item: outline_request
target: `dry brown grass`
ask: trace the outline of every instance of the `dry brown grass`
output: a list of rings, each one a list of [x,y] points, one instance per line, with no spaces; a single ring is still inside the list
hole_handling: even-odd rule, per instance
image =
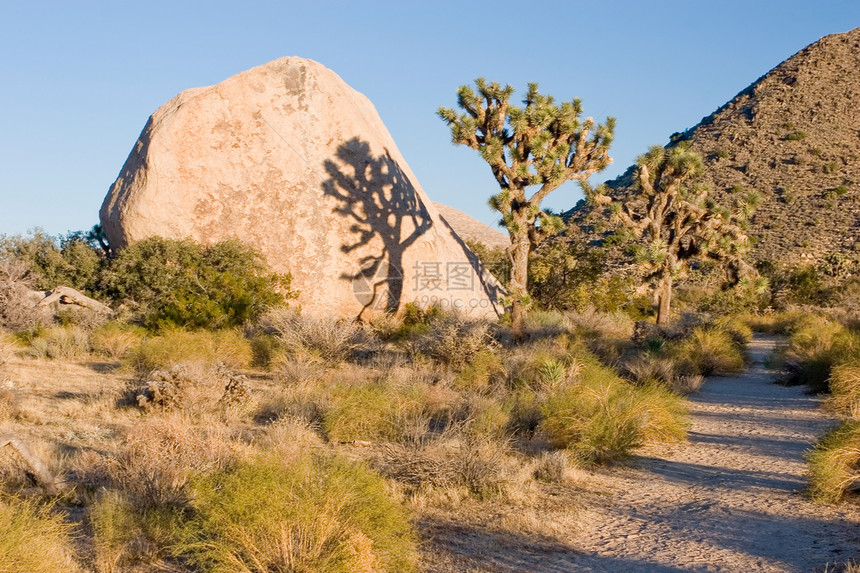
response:
[[[543,431],[549,397],[578,382],[596,360],[572,334],[555,335],[511,348],[492,342],[489,325],[440,317],[440,325],[414,329],[426,357],[411,363],[397,336],[385,342],[380,334],[356,356],[351,348],[346,362],[322,355],[323,343],[314,343],[316,351],[286,349],[283,339],[268,350],[272,369],[251,368],[252,347],[241,333],[169,331],[134,344],[127,354],[121,339],[102,346],[98,353],[112,360],[104,363],[95,355],[50,360],[16,357],[5,368],[14,382],[15,413],[0,419],[0,427],[27,436],[73,488],[74,498],[94,527],[82,543],[93,557],[87,565],[101,572],[179,568],[172,556],[178,522],[193,502],[194,483],[271,452],[283,461],[306,459],[306,455],[343,456],[376,466],[387,477],[390,496],[405,501],[420,519],[432,516],[532,537],[569,538],[580,512],[575,503],[576,493],[589,479],[570,452],[552,450]],[[672,421],[647,418],[648,440]],[[243,371],[215,367],[226,356],[237,357]],[[119,368],[115,360],[126,352],[128,368]],[[110,324],[97,332],[116,333]]]
[[[94,331],[91,335],[90,339],[92,350],[98,354],[116,360],[123,360],[136,347],[140,345],[145,335],[142,330],[114,323],[109,323],[103,327]]]
[[[829,383],[832,395],[827,399],[827,405],[840,415],[855,419],[860,419],[860,362],[846,363],[837,365],[832,368]]]
[[[269,312],[263,320],[275,331],[283,346],[294,356],[320,360],[329,364],[336,364],[348,360],[357,346],[362,330],[360,326],[354,322],[300,314],[293,309],[279,308]]]
[[[47,329],[30,340],[27,351],[32,357],[49,359],[64,358],[74,358],[86,355],[90,352],[89,333],[81,327],[75,326],[56,326]]]

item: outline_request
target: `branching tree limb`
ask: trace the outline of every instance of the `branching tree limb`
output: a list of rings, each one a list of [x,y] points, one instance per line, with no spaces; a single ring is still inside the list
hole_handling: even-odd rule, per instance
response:
[[[438,114],[450,126],[453,143],[467,146],[479,152],[489,165],[501,191],[490,199],[490,206],[500,212],[512,242],[508,250],[512,265],[509,289],[512,296],[513,330],[518,337],[522,335],[525,309],[528,301],[527,287],[529,253],[542,241],[561,230],[561,219],[541,209],[541,202],[568,180],[585,181],[594,173],[606,168],[612,161],[608,153],[613,136],[615,120],[609,117],[604,124],[597,125],[591,117],[581,120],[582,108],[580,100],[556,104],[552,96],[540,94],[536,83],[530,83],[522,107],[509,104],[514,88],[479,78],[475,81],[476,91],[466,85],[458,89],[458,105],[465,112],[459,114],[452,109],[440,108]],[[537,187],[529,194],[528,189]]]
[[[665,324],[669,316],[674,281],[684,275],[693,261],[708,259],[724,262],[738,268],[749,269],[742,259],[750,247],[748,238],[741,226],[741,216],[716,207],[707,201],[707,188],[688,190],[684,184],[700,173],[703,168],[702,157],[683,144],[669,149],[655,146],[637,160],[638,169],[634,195],[624,202],[609,195],[605,187],[594,189],[584,185],[587,198],[594,205],[608,207],[613,219],[631,231],[639,241],[640,247],[636,257],[649,273],[649,278],[655,280],[658,309],[657,324]],[[748,203],[743,203],[741,212],[748,214],[755,208]]]

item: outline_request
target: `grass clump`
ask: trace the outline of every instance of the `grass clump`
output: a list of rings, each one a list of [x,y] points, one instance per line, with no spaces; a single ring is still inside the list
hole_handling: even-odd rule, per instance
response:
[[[466,367],[477,356],[482,353],[491,352],[495,345],[491,332],[491,323],[484,321],[476,321],[470,320],[453,313],[446,313],[430,323],[430,328],[424,331],[418,330],[418,347],[422,353],[439,363],[448,367],[458,369]]]
[[[570,449],[585,463],[601,463],[625,458],[636,448],[650,442],[672,441],[683,438],[687,432],[683,399],[664,388],[656,385],[635,386],[618,377],[613,370],[598,363],[592,356],[583,360],[583,366],[580,377],[551,393],[542,408],[543,419],[539,427],[553,446]]]
[[[209,366],[220,363],[229,368],[238,369],[248,368],[253,360],[253,351],[249,342],[240,332],[233,330],[211,331],[187,331],[183,329],[167,329],[159,335],[145,339],[140,345],[128,354],[128,360],[139,374],[146,375],[156,370],[170,368],[176,365],[184,365]]]
[[[271,571],[340,572],[376,571],[383,572],[410,572],[417,568],[416,537],[402,508],[388,497],[383,481],[362,465],[336,457],[304,454],[288,463],[274,455],[264,455],[203,477],[193,484],[193,505],[195,516],[187,525],[190,535],[177,549],[189,562],[209,571],[245,571],[264,573]]]
[[[783,353],[783,358],[787,372],[786,382],[790,384],[807,385],[813,393],[827,392],[830,388],[829,383],[832,368],[838,364],[855,360],[860,354],[860,332],[849,329],[841,323],[819,315],[809,314],[798,319],[790,329],[788,344]]]
[[[860,419],[860,359],[854,362],[838,364],[831,369],[829,384],[831,395],[826,404],[839,415],[854,419]]]
[[[28,352],[32,357],[47,359],[74,358],[86,355],[90,352],[89,333],[77,326],[55,326],[36,333],[34,337],[30,339],[30,345]]]
[[[27,500],[3,495],[0,499],[0,570],[4,573],[73,573],[81,570],[75,561],[72,540],[73,527],[63,519],[62,515],[55,513],[52,506],[41,504],[34,500]]]
[[[317,359],[332,365],[336,365],[349,359],[356,349],[361,332],[360,326],[352,321],[323,317],[304,315],[289,309],[282,308],[271,311],[266,317],[266,321],[276,333],[281,343],[293,356]]]
[[[824,502],[837,502],[850,487],[860,479],[860,420],[846,420],[839,426],[826,434],[808,454],[810,481],[810,493],[814,499]]]
[[[742,349],[733,338],[732,334],[719,327],[696,327],[689,336],[672,345],[669,351],[676,361],[683,365],[686,370],[708,376],[714,374],[727,374],[737,372],[744,368],[744,357]]]
[[[12,337],[0,331],[0,369],[11,360],[12,360],[18,350],[18,346]]]
[[[322,431],[329,440],[335,442],[351,442],[356,440],[401,442],[420,441],[421,437],[427,432],[430,421],[430,415],[426,410],[426,400],[420,388],[416,386],[398,387],[380,382],[366,384],[345,386],[334,390],[331,405],[322,416]]]
[[[122,360],[136,347],[140,345],[145,335],[145,329],[117,322],[109,322],[96,330],[91,334],[90,343],[93,351],[98,354],[114,360]]]

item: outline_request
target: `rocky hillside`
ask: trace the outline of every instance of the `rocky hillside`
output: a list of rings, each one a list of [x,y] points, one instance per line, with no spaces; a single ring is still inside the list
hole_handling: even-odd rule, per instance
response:
[[[816,262],[835,252],[854,258],[860,255],[860,32],[859,28],[849,32],[827,36],[802,50],[750,85],[729,102],[685,132],[673,134],[669,146],[688,139],[706,160],[706,170],[699,180],[711,187],[713,199],[728,206],[737,197],[756,190],[761,199],[750,232],[755,244],[751,259],[787,263]],[[632,182],[632,169],[609,185],[623,195]],[[579,206],[578,218],[585,214]]]

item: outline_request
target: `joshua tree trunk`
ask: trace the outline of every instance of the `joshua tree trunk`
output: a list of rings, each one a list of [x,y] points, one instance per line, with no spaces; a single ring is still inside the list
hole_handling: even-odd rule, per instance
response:
[[[512,238],[511,255],[512,268],[509,288],[512,299],[512,329],[515,338],[522,339],[524,335],[525,299],[527,295],[528,279],[528,264],[530,248],[530,243],[527,232],[525,230]]]
[[[670,311],[672,292],[672,280],[671,275],[667,273],[660,281],[658,292],[658,309],[656,323],[661,326],[665,325],[668,322]]]

